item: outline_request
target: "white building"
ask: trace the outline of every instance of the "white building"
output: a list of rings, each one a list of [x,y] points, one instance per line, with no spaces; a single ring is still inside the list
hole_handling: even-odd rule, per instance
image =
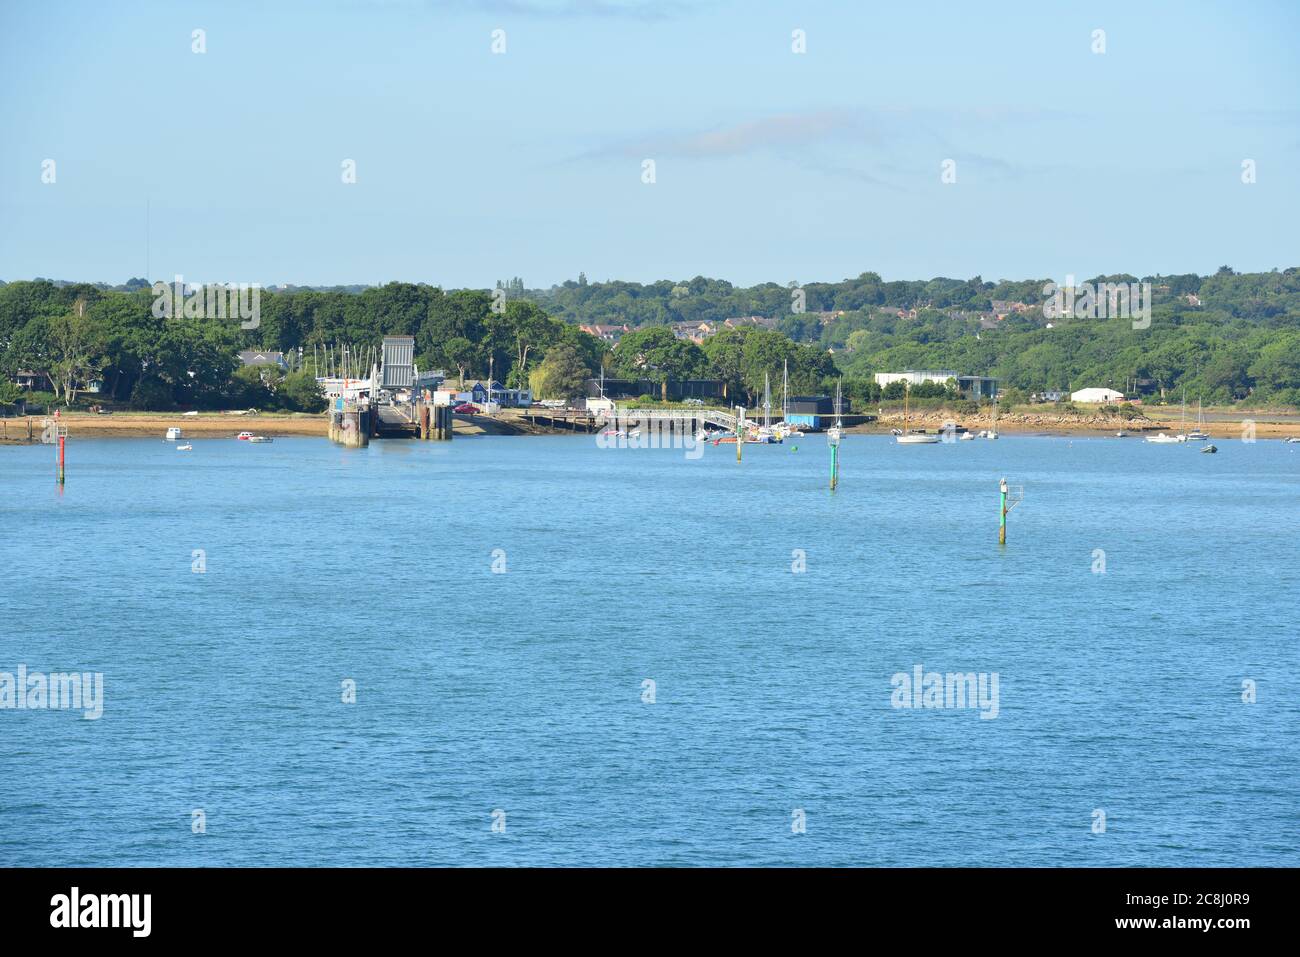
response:
[[[962,375],[950,370],[906,370],[901,372],[875,373],[874,380],[882,389],[895,381],[907,381],[911,387],[931,382],[944,385],[950,380],[955,380],[961,394],[969,400],[992,399],[997,395],[997,378],[969,375]]]
[[[874,377],[877,384],[883,388],[896,381],[905,381],[912,385],[919,385],[929,382],[937,383],[943,385],[950,379],[958,379],[958,373],[954,371],[942,370],[908,370],[903,372],[881,373],[876,373]]]
[[[1107,388],[1086,388],[1071,393],[1071,401],[1086,403],[1112,403],[1124,401],[1123,393]]]

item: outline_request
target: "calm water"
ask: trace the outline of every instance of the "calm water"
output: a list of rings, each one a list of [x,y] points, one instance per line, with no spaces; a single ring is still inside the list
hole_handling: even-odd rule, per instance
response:
[[[782,447],[717,448],[693,462],[679,450],[598,450],[592,437],[460,438],[451,443],[386,442],[355,452],[303,437],[261,446],[199,438],[187,454],[162,441],[72,438],[65,493],[56,493],[51,447],[0,448],[0,671],[102,671],[105,712],[96,722],[69,711],[0,710],[0,861],[16,865],[705,864],[961,865],[1300,864],[1300,764],[1297,757],[1300,607],[1300,445],[1221,441],[1218,456],[1131,440],[1022,438],[903,448],[882,437],[847,437],[839,492],[825,490],[829,456],[821,435]],[[892,674],[924,670],[999,673],[999,712],[892,708]],[[1026,487],[1003,550],[996,543],[999,476]],[[193,810],[205,811],[207,833],[191,834]],[[806,834],[791,833],[793,810],[806,812]],[[1242,703],[1245,678],[1257,682],[1257,703]],[[341,702],[343,680],[356,681],[356,703]],[[1106,833],[1092,834],[1095,809],[1105,810]],[[195,549],[205,552],[206,573],[192,572]],[[505,811],[505,833],[492,833],[495,809]],[[492,573],[495,549],[504,552],[505,574]]]

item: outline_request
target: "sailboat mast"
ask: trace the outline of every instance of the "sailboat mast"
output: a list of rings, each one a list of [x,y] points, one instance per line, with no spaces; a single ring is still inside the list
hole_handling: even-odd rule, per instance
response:
[[[789,414],[788,407],[788,359],[783,361],[782,405],[782,419],[783,423],[787,423]]]

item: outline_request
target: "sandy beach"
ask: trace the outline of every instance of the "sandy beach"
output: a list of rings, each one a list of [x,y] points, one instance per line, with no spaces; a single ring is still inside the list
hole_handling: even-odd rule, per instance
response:
[[[178,413],[143,413],[117,412],[110,415],[100,415],[84,413],[62,413],[59,421],[67,426],[70,436],[125,437],[164,437],[168,427],[180,427],[186,436],[205,437],[234,437],[243,430],[271,436],[286,435],[326,435],[328,418],[323,414],[280,414],[234,415],[219,413],[204,413],[189,416]],[[29,419],[33,435],[38,441],[45,415],[0,420],[0,434],[11,440],[26,440]]]
[[[116,412],[108,416],[76,412],[60,414],[60,422],[67,426],[70,437],[125,438],[154,437],[162,439],[170,427],[179,427],[184,438],[235,438],[242,430],[268,436],[328,436],[328,416],[324,414],[284,413],[261,413],[254,415],[236,415],[224,413],[202,413],[198,414]],[[0,444],[27,444],[29,431],[33,441],[39,441],[46,415],[0,419]],[[455,416],[454,428],[457,435],[496,434],[514,434],[518,430],[506,422],[498,423],[488,416]]]

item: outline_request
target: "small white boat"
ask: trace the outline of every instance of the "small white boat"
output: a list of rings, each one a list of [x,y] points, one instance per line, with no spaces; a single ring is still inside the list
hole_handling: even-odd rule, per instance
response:
[[[1145,441],[1154,444],[1174,444],[1181,443],[1186,441],[1186,437],[1181,435],[1172,435],[1165,433],[1145,437]]]
[[[1285,440],[1286,444],[1300,444],[1300,437],[1295,436],[1291,436]]]
[[[254,434],[251,432],[246,431],[242,431],[235,437],[239,440],[247,441],[252,439]]]
[[[968,431],[960,435],[959,441],[966,441],[975,439],[975,433]]]
[[[1128,432],[1122,430],[1115,433],[1115,437],[1123,438],[1128,436]]]
[[[192,450],[193,447],[192,444],[187,443],[183,445],[179,445],[175,447],[177,451],[187,451]]]
[[[1213,454],[1218,452],[1217,447],[1212,444],[1208,444],[1200,449],[1200,453],[1206,453]]]
[[[199,413],[196,411],[189,411],[182,413],[183,416],[192,417],[196,417]]]
[[[997,423],[999,407],[995,397],[992,408],[990,429],[980,431],[980,438],[994,440],[999,439],[999,434],[996,427]]]
[[[261,435],[253,435],[247,439],[248,442],[253,443],[268,443],[273,442],[273,439],[269,437]]]
[[[169,427],[166,432],[165,436],[165,440],[170,441],[175,441],[182,438],[182,430],[178,427]]]

